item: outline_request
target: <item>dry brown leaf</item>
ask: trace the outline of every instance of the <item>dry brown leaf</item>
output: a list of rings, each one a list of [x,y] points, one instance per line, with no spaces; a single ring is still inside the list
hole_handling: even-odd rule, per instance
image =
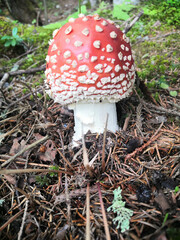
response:
[[[56,147],[52,140],[48,140],[43,146],[45,146],[45,152],[41,152],[40,150],[41,154],[39,156],[40,159],[44,161],[50,161],[50,162],[54,161],[55,158],[57,153]]]

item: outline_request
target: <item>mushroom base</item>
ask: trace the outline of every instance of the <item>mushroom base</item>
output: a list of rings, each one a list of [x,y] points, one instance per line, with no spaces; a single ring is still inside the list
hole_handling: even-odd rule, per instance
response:
[[[114,132],[118,130],[119,128],[117,123],[117,119],[116,104],[114,103],[105,102],[101,102],[99,103],[76,103],[69,105],[69,109],[75,110],[74,111],[74,117],[75,125],[74,130],[75,132],[73,138],[73,144],[75,147],[77,141],[81,139],[83,135],[87,133],[89,131],[91,131],[91,133],[103,133],[104,131],[107,117],[108,115],[107,130]]]

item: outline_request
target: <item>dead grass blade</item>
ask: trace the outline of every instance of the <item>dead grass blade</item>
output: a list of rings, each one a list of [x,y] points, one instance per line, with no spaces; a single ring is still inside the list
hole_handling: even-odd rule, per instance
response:
[[[90,240],[90,194],[89,183],[87,184],[86,199],[86,240]]]
[[[102,195],[99,182],[96,183],[98,190],[99,196],[101,207],[103,219],[105,231],[106,237],[107,240],[111,240],[109,229],[107,219],[105,210],[103,201],[102,196]]]

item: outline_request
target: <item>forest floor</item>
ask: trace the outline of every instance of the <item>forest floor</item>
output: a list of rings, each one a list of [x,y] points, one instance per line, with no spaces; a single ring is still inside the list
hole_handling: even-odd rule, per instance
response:
[[[138,76],[131,96],[117,104],[117,108],[120,130],[115,133],[105,131],[102,135],[87,133],[85,137],[85,143],[75,148],[71,146],[74,122],[73,112],[49,99],[46,94],[43,86],[45,62],[38,54],[31,55],[35,48],[29,48],[26,53],[17,54],[14,49],[7,50],[7,54],[3,53],[0,57],[3,62],[1,66],[0,97],[0,175],[0,240],[13,239],[87,239],[87,227],[90,219],[90,229],[91,239],[100,240],[107,239],[108,228],[112,239],[130,240],[147,239],[157,240],[180,239],[180,139],[180,97],[179,89],[180,85],[179,52],[179,30],[172,25],[162,30],[163,24],[159,19],[148,25],[148,33],[144,27],[144,34],[141,38],[139,33],[135,35],[136,29],[143,28],[141,24],[128,32],[132,37],[132,47],[134,52],[137,72]],[[130,219],[130,227],[128,231],[122,232],[113,221],[117,214],[106,210],[111,206],[114,197],[113,191],[119,187],[122,191],[122,199],[133,213]],[[84,162],[88,160],[90,167],[85,167]],[[25,59],[27,65],[21,65]],[[56,21],[56,14],[51,20]],[[49,15],[54,11],[50,8]],[[40,47],[38,40],[36,47]],[[38,56],[34,62],[34,55]],[[69,7],[65,6],[67,12]]]

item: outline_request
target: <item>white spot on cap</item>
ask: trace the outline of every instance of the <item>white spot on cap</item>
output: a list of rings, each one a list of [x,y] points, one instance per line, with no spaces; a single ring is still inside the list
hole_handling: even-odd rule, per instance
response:
[[[123,60],[126,61],[127,60],[127,56],[124,56]]]
[[[124,71],[128,70],[128,67],[124,65],[123,66],[123,70],[126,70]]]
[[[105,56],[100,56],[100,59],[103,60],[105,59]]]
[[[129,43],[129,38],[124,34],[123,33],[123,38],[126,43]]]
[[[96,25],[95,28],[96,32],[102,32],[104,30],[98,25]]]
[[[109,43],[106,47],[106,51],[108,52],[112,52],[113,50],[113,48]]]
[[[77,57],[78,60],[82,60],[83,58],[83,54],[81,53],[82,54],[78,54]]]
[[[88,21],[88,18],[87,17],[83,17],[82,21],[84,21],[84,22]]]
[[[60,51],[59,49],[57,53],[59,56],[61,52]]]
[[[119,75],[120,78],[120,82],[121,81],[124,79],[125,75],[123,72],[121,75],[120,73],[120,77]]]
[[[82,13],[80,13],[79,16],[81,18],[82,18],[86,16]]]
[[[98,88],[101,88],[103,86],[101,82],[98,82],[97,85]]]
[[[117,35],[115,31],[113,31],[110,33],[110,37],[114,39],[118,36]]]
[[[88,91],[92,93],[97,89],[94,87],[89,87],[88,90]]]
[[[98,14],[96,15],[94,15],[94,20],[98,21],[99,20],[101,19]]]
[[[66,65],[64,65],[60,68],[61,72],[63,72],[70,69],[70,66],[69,66],[65,64]]]
[[[104,26],[108,25],[107,21],[104,20],[100,23]]]
[[[79,47],[83,45],[83,42],[79,41],[75,41],[74,44],[75,47]]]
[[[105,51],[105,48],[100,49],[103,51]]]
[[[72,60],[71,59],[67,59],[66,62],[66,63],[71,64]]]
[[[125,79],[121,84],[123,85],[121,86],[126,86],[127,85],[127,81]]]
[[[97,56],[92,56],[91,58],[91,62],[95,62],[97,60]]]
[[[89,53],[87,52],[86,51],[84,55],[86,59],[89,59]]]
[[[48,54],[45,59],[48,64],[50,59],[49,55]]]
[[[78,71],[81,72],[85,72],[89,70],[88,66],[86,65],[81,65],[80,67],[79,65]]]
[[[76,60],[73,60],[72,65],[73,68],[76,68],[77,67],[77,63]]]
[[[105,78],[101,78],[101,83],[104,85],[109,82],[110,82],[111,78],[110,80],[110,77],[103,77]]]
[[[109,19],[106,20],[111,24],[115,24],[113,23],[115,22]]]
[[[58,66],[54,65],[53,64],[52,69],[56,69],[57,67]]]
[[[124,50],[125,48],[125,47],[122,43],[121,45],[121,49]]]
[[[60,29],[57,29],[53,31],[53,39],[55,37],[59,30]]]
[[[127,51],[129,51],[129,48],[127,47],[124,49]]]
[[[119,72],[121,68],[119,64],[118,63],[115,67],[115,71],[118,72]]]
[[[70,27],[69,25],[67,29],[66,27],[65,34],[69,34],[72,30],[72,26],[70,24]]]
[[[112,58],[111,63],[114,64],[115,60],[115,59]]]
[[[101,44],[102,43],[98,40],[97,40],[93,42],[93,45],[94,47],[99,49]]]
[[[105,69],[106,70],[103,72],[108,73],[112,70],[112,67],[108,65]]]
[[[57,59],[57,55],[54,55],[50,57],[51,64],[52,63],[56,63],[57,61],[56,57]]]
[[[70,76],[72,79],[76,79],[77,76],[72,74]]]
[[[84,28],[82,31],[82,34],[86,36],[90,35],[89,34],[89,29],[88,28]]]
[[[107,62],[108,60],[110,63],[111,59],[112,58],[107,58]]]
[[[97,75],[97,74],[93,72],[91,75],[94,81],[96,81],[98,79],[99,75]]]
[[[103,65],[101,64],[97,64],[94,68],[97,70],[101,70],[103,67]]]
[[[118,54],[119,60],[122,60],[123,56],[123,55],[120,51]]]
[[[114,73],[111,73],[111,78],[112,78],[116,75]]]
[[[69,22],[73,23],[75,20],[74,18],[71,18],[70,17]]]
[[[71,57],[71,52],[68,50],[64,52],[64,58],[67,58]]]
[[[78,81],[81,83],[86,83],[86,76],[84,75],[79,77],[78,76]]]
[[[132,58],[130,54],[128,57],[129,62],[130,60],[131,62],[131,58]]]
[[[54,41],[54,39],[50,39],[48,42],[49,45],[52,45]]]

